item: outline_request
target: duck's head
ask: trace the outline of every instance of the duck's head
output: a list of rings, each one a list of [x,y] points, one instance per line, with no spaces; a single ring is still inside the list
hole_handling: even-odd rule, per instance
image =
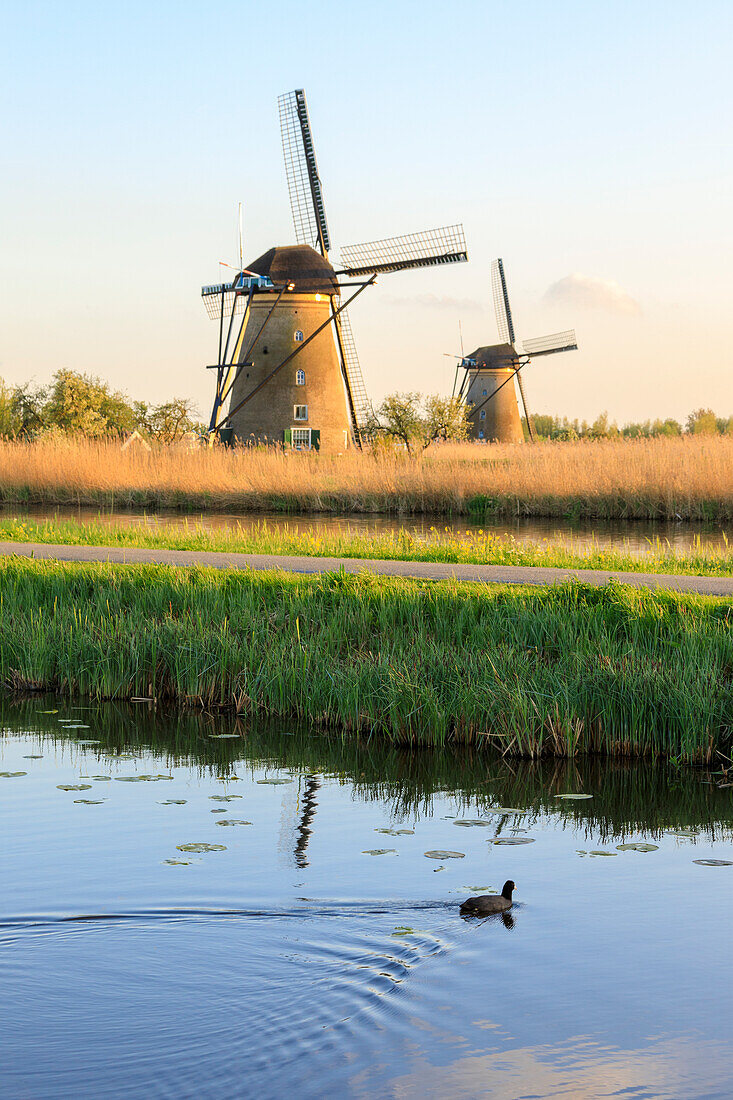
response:
[[[504,885],[502,891],[502,896],[511,902],[512,899],[512,892],[517,888],[513,880],[507,880]]]

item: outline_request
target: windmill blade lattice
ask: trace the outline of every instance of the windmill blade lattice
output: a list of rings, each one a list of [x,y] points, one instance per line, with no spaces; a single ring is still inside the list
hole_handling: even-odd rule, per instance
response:
[[[525,354],[533,358],[539,356],[559,353],[578,349],[575,330],[568,330],[559,333],[523,341],[523,349]]]
[[[303,89],[297,89],[280,96],[278,102],[283,151],[288,189],[297,244],[305,244],[317,249],[326,257],[331,246],[320,181],[308,114],[306,98]]]
[[[500,338],[503,343],[514,345],[515,337],[513,322],[509,301],[503,264],[501,258],[493,261],[491,270],[492,286],[496,318]]]
[[[347,310],[343,309],[338,315],[335,322],[338,329],[339,345],[342,353],[344,370],[347,376],[348,389],[353,408],[354,431],[360,443],[366,441],[365,428],[371,409],[363,377],[349,316]]]
[[[348,246],[341,249],[341,258],[346,274],[355,276],[376,273],[387,273],[464,261],[468,260],[463,225],[450,226],[377,241]]]

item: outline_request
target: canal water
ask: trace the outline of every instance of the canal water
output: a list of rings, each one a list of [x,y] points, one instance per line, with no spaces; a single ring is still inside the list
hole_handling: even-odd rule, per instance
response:
[[[55,518],[157,529],[203,528],[210,531],[239,529],[246,532],[264,524],[273,529],[313,535],[372,535],[395,534],[406,531],[418,538],[438,538],[446,534],[460,537],[481,531],[515,539],[519,543],[547,543],[581,552],[591,548],[614,549],[642,557],[665,549],[682,554],[694,549],[726,551],[733,540],[733,525],[715,525],[621,520],[565,521],[547,518],[485,519],[396,516],[350,514],[346,516],[310,514],[302,515],[275,513],[195,513],[100,510],[86,507],[39,507],[26,509],[0,509],[0,518],[31,518],[37,521]]]
[[[733,1096],[733,962],[730,949],[730,914],[733,901],[733,789],[711,771],[619,762],[521,763],[467,750],[412,752],[374,741],[344,741],[292,725],[258,724],[228,716],[158,715],[146,704],[80,708],[47,697],[1,706],[0,1093],[11,1098],[120,1097],[522,1097],[720,1098]],[[517,883],[514,909],[507,918],[462,919],[458,907],[467,895],[499,889],[508,877]]]

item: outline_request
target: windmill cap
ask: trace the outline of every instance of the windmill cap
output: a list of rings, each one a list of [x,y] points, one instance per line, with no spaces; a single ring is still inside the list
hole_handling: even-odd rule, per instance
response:
[[[296,292],[310,293],[319,292],[330,294],[338,290],[337,279],[332,265],[314,249],[307,245],[273,247],[255,260],[247,264],[248,268],[261,276],[268,276],[275,285],[293,284]]]
[[[505,367],[515,363],[518,357],[515,349],[511,344],[506,343],[481,347],[466,357],[475,361],[480,366],[491,368]]]

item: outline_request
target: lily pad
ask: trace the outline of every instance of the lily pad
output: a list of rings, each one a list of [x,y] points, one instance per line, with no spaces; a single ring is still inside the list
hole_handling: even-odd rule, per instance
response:
[[[675,836],[676,837],[689,839],[697,837],[699,834],[698,830],[690,828],[682,828],[675,830],[670,830],[667,835]]]
[[[604,850],[594,850],[589,852],[589,856],[595,856],[608,857],[617,856],[617,852],[613,852]]]
[[[244,820],[238,819],[223,819],[214,823],[218,826],[245,826],[252,825],[252,822]]]
[[[651,844],[640,842],[635,842],[631,843],[625,843],[616,846],[617,850],[624,851],[630,850],[642,852],[650,852],[658,849],[658,845]]]
[[[465,853],[447,850],[429,850],[424,853],[425,857],[432,859],[465,858]]]
[[[91,784],[81,783],[83,784],[67,784],[57,785],[57,789],[65,791],[80,791],[87,790],[91,789]]]
[[[733,861],[728,860],[708,859],[698,859],[693,861],[693,863],[705,866],[733,866]]]
[[[90,729],[89,725],[75,722],[71,722],[66,724],[66,729],[70,730],[73,729]]]
[[[220,851],[227,850],[225,845],[212,844],[201,842],[194,842],[177,846],[177,850],[188,852],[196,852],[194,853],[205,852]]]
[[[161,777],[156,775],[144,774],[128,776],[115,776],[116,781],[129,782],[151,782],[158,781]]]
[[[74,804],[99,805],[106,801],[106,799],[100,799],[98,800],[82,798],[74,800]]]
[[[493,823],[491,822],[479,819],[461,819],[452,821],[455,826],[469,827],[493,827]]]
[[[226,795],[217,795],[209,796],[209,799],[220,802],[228,802],[233,800],[240,799],[244,796],[236,794],[228,794]]]
[[[406,829],[384,828],[377,828],[373,831],[379,832],[377,833],[396,836],[401,835],[414,835],[414,829]]]
[[[498,892],[494,889],[483,886],[475,886],[465,887],[459,887],[460,891],[468,893],[485,894],[495,894]]]
[[[167,865],[181,866],[185,866],[192,865],[194,861],[183,860],[173,859],[166,859],[161,862]]]
[[[187,799],[170,799],[168,800],[162,801],[158,804],[165,805],[183,805],[187,803]]]
[[[8,771],[0,771],[0,777],[7,778],[21,777],[27,775],[27,772],[23,771],[12,772]]]
[[[210,813],[215,814],[224,814],[230,811],[226,808],[223,807],[219,808],[214,808],[210,810]]]
[[[493,807],[485,810],[485,812],[493,814],[520,814],[524,815],[528,812],[526,809],[514,807]]]
[[[58,710],[50,709],[52,710],[43,710],[38,713],[48,715],[54,714],[58,714]]]
[[[43,759],[43,755],[41,754],[29,754],[22,757],[25,759]]]
[[[375,849],[371,850],[366,850],[361,853],[363,854],[367,854],[371,856],[378,856],[388,854],[397,854],[396,849]]]
[[[519,845],[533,843],[535,838],[525,837],[501,837],[493,839],[489,842],[495,845]]]
[[[292,783],[292,778],[277,777],[276,778],[264,779],[256,781],[260,785],[283,785]]]
[[[568,793],[564,794],[554,795],[555,798],[567,800],[584,800],[593,798],[593,794],[579,793]]]
[[[77,740],[75,743],[80,746],[92,746],[99,745],[101,742],[98,740]]]
[[[236,734],[211,734],[209,739],[240,739],[242,735]]]
[[[101,775],[97,775],[91,776],[91,779],[95,781],[111,781],[112,777],[108,775]]]

